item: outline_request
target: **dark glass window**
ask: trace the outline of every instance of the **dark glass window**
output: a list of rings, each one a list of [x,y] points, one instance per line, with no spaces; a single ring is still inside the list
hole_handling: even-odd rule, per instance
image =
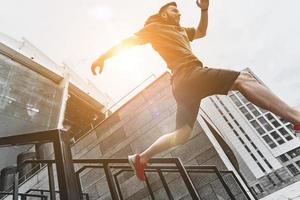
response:
[[[267,113],[269,114],[266,114],[267,119],[276,127],[279,127],[280,125],[280,123],[273,117],[271,113]]]
[[[245,107],[240,107],[241,112],[245,115],[245,117],[249,120],[253,119],[252,115],[251,115]]]
[[[267,144],[272,148],[275,148],[277,146],[273,141],[268,135],[266,135],[262,137]]]
[[[231,95],[230,96],[231,100],[235,103],[234,104],[238,106],[238,107],[242,105],[241,101],[233,94]]]
[[[299,168],[300,166],[300,160],[298,161],[296,161],[296,163],[298,166]]]
[[[279,156],[279,158],[283,163],[288,161],[289,160],[287,156],[283,154]]]
[[[264,129],[260,126],[256,120],[252,120],[254,121],[251,121],[252,126],[257,130],[260,135],[264,134],[265,133]]]
[[[288,152],[288,155],[292,158],[296,158],[294,157],[300,156],[300,147],[297,148]]]
[[[273,129],[267,121],[262,117],[258,118],[258,119],[261,123],[266,129],[266,130],[271,131]]]
[[[294,139],[292,137],[285,128],[281,128],[278,130],[288,141]]]
[[[259,111],[256,109],[252,103],[248,104],[247,105],[247,106],[249,109],[254,115],[255,117],[256,115],[256,117],[260,115]]]
[[[257,163],[257,164],[262,171],[265,172],[267,172],[265,170],[260,163]]]
[[[247,148],[249,147],[245,145],[246,150],[249,152],[251,152],[249,148]]]
[[[279,143],[277,144],[281,144],[286,143],[284,141],[279,135],[276,131],[272,131],[274,132],[270,133],[273,138]]]
[[[256,184],[256,186],[260,193],[264,192],[264,191],[260,185],[261,184]]]
[[[243,140],[240,138],[239,139],[242,144],[245,144]]]
[[[287,166],[288,170],[294,175],[295,175],[299,174],[299,170],[292,164],[291,164]]]
[[[251,144],[256,150],[257,148],[257,147],[252,141]]]
[[[239,92],[236,93],[239,98],[245,103],[250,102]]]
[[[252,153],[250,154],[252,158],[256,161],[257,161],[257,159]]]

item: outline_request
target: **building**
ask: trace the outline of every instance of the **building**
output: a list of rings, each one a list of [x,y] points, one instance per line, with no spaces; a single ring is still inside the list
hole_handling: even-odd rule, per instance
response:
[[[295,182],[300,181],[300,140],[292,133],[292,125],[283,119],[266,110],[260,108],[251,103],[239,92],[234,91],[225,96],[221,96],[217,95],[206,98],[201,105],[202,110],[206,113],[221,133],[234,152],[238,160],[241,172],[244,176],[254,192],[258,197],[262,197],[274,192]],[[264,83],[249,69],[245,70],[249,72],[260,82]]]
[[[105,118],[105,113],[111,101],[109,97],[100,91],[91,83],[81,78],[69,67],[65,65],[61,66],[54,62],[27,40],[23,38],[21,42],[0,33],[0,137],[37,131],[61,128],[67,128],[75,140],[79,138],[84,133]],[[19,153],[34,147],[30,146],[26,146],[8,149],[4,148],[0,148],[0,170],[5,167],[16,163],[16,158]]]

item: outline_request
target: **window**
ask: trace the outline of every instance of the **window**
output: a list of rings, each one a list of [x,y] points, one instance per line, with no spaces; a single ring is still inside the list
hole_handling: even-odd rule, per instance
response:
[[[262,117],[258,118],[258,119],[261,123],[266,129],[266,130],[271,131],[273,129],[267,121]]]
[[[260,156],[264,158],[263,153],[262,155],[261,151],[257,150],[259,151],[257,151]]]
[[[288,121],[280,117],[279,120],[284,124],[288,123]]]
[[[248,120],[254,119],[253,118],[252,116],[245,107],[241,107],[240,109],[241,111],[245,116]]]
[[[300,160],[298,161],[296,161],[296,163],[300,169]]]
[[[249,101],[239,92],[236,93],[237,95],[244,103],[248,103]]]
[[[260,163],[257,163],[257,164],[262,171],[265,172],[267,172],[265,170]]]
[[[270,133],[273,138],[279,143],[277,144],[281,144],[286,143],[284,141],[279,135],[276,131],[272,131],[274,132]]]
[[[256,150],[257,148],[257,147],[252,141],[251,144]]]
[[[266,135],[262,137],[267,144],[272,148],[275,148],[277,146],[273,141],[268,135]]]
[[[278,130],[288,141],[293,139],[293,137],[289,134],[285,128],[281,128]]]
[[[246,150],[249,152],[250,152],[252,151],[248,148],[249,147],[245,145]]]
[[[264,161],[268,166],[270,169],[274,169],[273,168],[270,164],[265,158]]]
[[[233,130],[234,134],[237,136],[239,136],[236,130]]]
[[[254,115],[255,117],[256,115],[256,117],[260,115],[259,111],[256,109],[252,103],[248,104],[247,105],[247,106],[249,109]]]
[[[271,123],[276,127],[279,127],[280,125],[280,123],[273,117],[271,113],[267,113],[269,114],[266,114],[266,116]]]
[[[294,125],[291,124],[287,125],[287,127],[291,132],[295,131],[293,130],[293,126]]]
[[[261,184],[256,184],[256,186],[260,193],[264,192],[264,191],[260,185]]]
[[[241,101],[233,94],[231,95],[230,96],[231,100],[235,103],[234,104],[238,106],[238,107],[242,105]]]
[[[246,137],[248,141],[251,141],[250,137],[246,134],[245,133],[245,137]]]
[[[287,154],[292,158],[294,158],[300,155],[300,147],[297,148],[288,152]]]
[[[284,162],[283,163],[288,161],[289,160],[287,156],[283,154],[279,156],[279,159],[282,161],[280,162]]]
[[[257,161],[257,159],[252,153],[250,154],[252,158],[256,161]]]
[[[299,172],[299,170],[292,164],[291,164],[287,166],[288,169],[294,176],[298,174]]]
[[[264,129],[260,126],[256,120],[252,120],[254,121],[251,121],[252,126],[257,130],[260,135],[264,134],[265,133]]]
[[[243,140],[239,137],[240,142],[243,144],[245,144]]]

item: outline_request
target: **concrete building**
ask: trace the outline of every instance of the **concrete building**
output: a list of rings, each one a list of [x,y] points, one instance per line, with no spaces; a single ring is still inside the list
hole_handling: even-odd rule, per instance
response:
[[[68,128],[75,141],[78,138],[95,124],[104,119],[108,107],[112,100],[100,91],[91,83],[81,78],[69,67],[65,65],[61,66],[54,62],[27,40],[23,38],[21,42],[0,33],[0,137],[37,131],[42,130],[55,129],[60,127]],[[17,154],[34,147],[30,146],[6,149],[8,148],[0,148],[0,170],[5,167],[16,163]]]
[[[202,102],[201,107],[221,133],[234,152],[239,162],[240,170],[244,176],[254,192],[258,197],[262,197],[274,192],[295,182],[300,181],[300,140],[292,133],[292,125],[283,119],[266,110],[260,108],[251,103],[239,92],[233,91],[227,96],[212,96],[206,99]],[[253,74],[249,68],[245,70],[249,72],[259,81],[263,84],[261,80]]]

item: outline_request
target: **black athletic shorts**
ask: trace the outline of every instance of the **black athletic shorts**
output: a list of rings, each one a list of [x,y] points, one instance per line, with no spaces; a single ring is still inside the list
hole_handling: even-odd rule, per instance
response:
[[[240,72],[229,70],[221,69],[217,69],[199,66],[193,67],[188,67],[177,70],[175,74],[173,74],[172,79],[172,84],[173,94],[176,100],[177,104],[176,127],[177,129],[187,124],[192,128],[196,120],[198,113],[201,100],[202,99],[208,96],[215,95],[215,94],[226,95],[234,82],[237,78]]]

